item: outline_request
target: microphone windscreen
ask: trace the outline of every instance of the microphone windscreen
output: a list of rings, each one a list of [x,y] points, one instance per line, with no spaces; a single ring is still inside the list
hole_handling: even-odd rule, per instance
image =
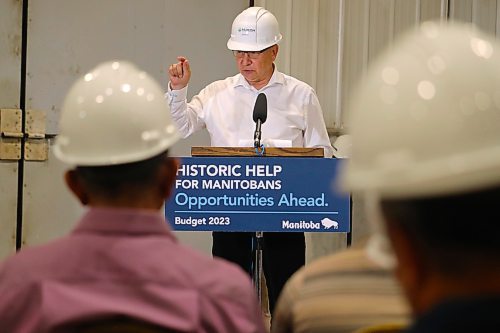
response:
[[[267,117],[267,99],[265,94],[264,93],[260,93],[257,97],[254,108],[253,113],[253,119],[255,123],[259,118],[263,124],[266,121]]]

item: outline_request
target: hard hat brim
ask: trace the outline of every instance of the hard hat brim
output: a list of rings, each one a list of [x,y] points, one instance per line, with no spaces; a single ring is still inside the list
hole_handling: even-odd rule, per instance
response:
[[[233,50],[242,51],[260,51],[277,44],[281,41],[281,35],[280,37],[277,41],[273,41],[268,43],[255,44],[251,44],[233,41],[234,40],[229,39],[227,43],[227,48],[230,50],[235,51]]]
[[[154,147],[144,147],[144,149],[130,152],[126,154],[116,155],[108,154],[110,155],[82,156],[77,153],[73,154],[60,144],[56,138],[56,143],[53,148],[54,155],[62,162],[72,166],[104,166],[124,164],[142,161],[153,157],[167,150],[176,142],[181,138],[177,132],[168,137],[163,139]]]

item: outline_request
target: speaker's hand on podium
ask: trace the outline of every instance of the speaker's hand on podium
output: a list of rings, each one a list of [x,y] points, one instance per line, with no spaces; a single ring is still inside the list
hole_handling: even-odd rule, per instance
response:
[[[191,73],[190,67],[188,59],[182,56],[177,57],[178,63],[173,63],[175,64],[170,65],[168,70],[170,79],[170,88],[173,90],[178,90],[186,87],[190,79]]]

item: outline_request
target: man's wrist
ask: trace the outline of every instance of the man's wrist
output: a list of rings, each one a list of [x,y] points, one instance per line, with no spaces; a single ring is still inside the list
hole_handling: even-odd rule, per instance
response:
[[[187,97],[187,84],[185,87],[177,89],[173,88],[171,83],[169,81],[168,86],[167,94],[170,96],[170,102],[179,102],[184,101]]]
[[[173,85],[170,81],[169,86],[170,84],[170,89],[173,90],[180,90],[186,87],[188,85]]]

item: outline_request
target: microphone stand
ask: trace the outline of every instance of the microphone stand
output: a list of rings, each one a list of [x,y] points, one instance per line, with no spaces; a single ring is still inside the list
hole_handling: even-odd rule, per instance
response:
[[[255,258],[253,276],[254,284],[258,298],[260,304],[262,305],[262,276],[263,266],[262,262],[263,254],[262,256],[263,246],[263,231],[255,232]]]
[[[257,294],[259,302],[262,307],[262,276],[263,266],[262,262],[263,256],[263,233],[264,232],[260,231],[255,232],[254,241],[255,253],[253,275],[254,284]],[[256,124],[256,128],[254,136],[254,144],[255,150],[257,155],[262,156],[264,153],[264,146],[261,142],[261,127],[262,123],[261,119],[257,119]]]

